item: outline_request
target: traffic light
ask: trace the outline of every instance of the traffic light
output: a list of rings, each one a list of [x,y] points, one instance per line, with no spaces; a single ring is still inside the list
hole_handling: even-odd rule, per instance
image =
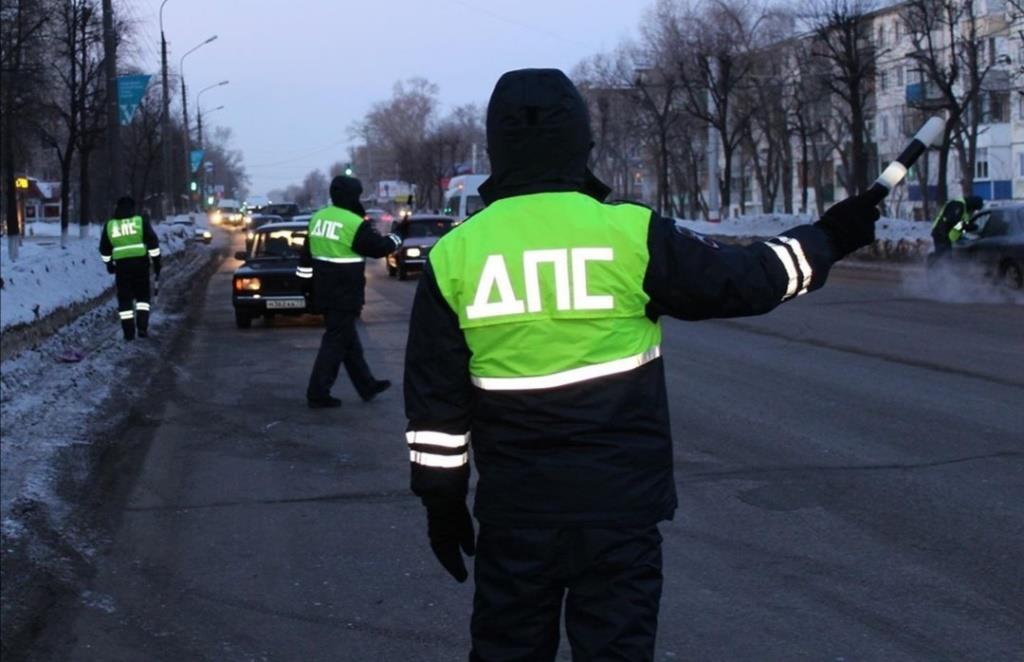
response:
[[[190,182],[190,191],[195,193],[198,189],[197,181],[193,180],[191,181]]]
[[[215,196],[211,195],[207,197],[207,204],[212,207],[215,203]]]
[[[351,164],[347,164],[345,168],[344,173],[346,176],[352,176],[354,172],[354,171]]]

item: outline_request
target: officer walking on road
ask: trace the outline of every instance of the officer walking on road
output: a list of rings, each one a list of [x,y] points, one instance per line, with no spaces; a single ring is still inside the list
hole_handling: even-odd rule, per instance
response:
[[[593,144],[587,108],[577,89],[560,70],[509,71],[497,82],[487,109],[487,135],[492,174],[479,191],[488,206],[441,239],[432,250],[414,300],[405,365],[405,392],[412,489],[425,504],[430,544],[441,565],[460,583],[468,577],[463,555],[476,553],[471,660],[553,660],[557,652],[561,609],[575,660],[652,660],[662,582],[660,522],[672,518],[677,504],[664,367],[660,352],[661,316],[690,320],[760,314],[823,285],[833,262],[873,241],[878,210],[862,197],[849,198],[830,208],[818,222],[746,247],[720,246],[637,204],[603,204],[609,189],[592,175],[586,164]],[[470,443],[479,474],[474,512],[481,525],[477,539],[466,504]]]
[[[981,197],[975,196],[966,196],[968,197],[950,200],[945,204],[936,217],[931,232],[934,245],[933,259],[939,258],[949,253],[952,249],[952,244],[958,241],[968,227],[972,214],[982,208],[984,203]]]
[[[150,309],[150,263],[158,280],[161,272],[161,258],[158,238],[147,218],[136,214],[134,199],[122,196],[116,203],[114,217],[107,221],[100,240],[99,250],[101,258],[106,264],[108,272],[115,275],[119,315],[125,340],[132,341],[138,332],[138,337],[147,338]]]
[[[329,395],[342,363],[361,398],[366,402],[391,386],[389,380],[375,380],[366,362],[355,324],[364,303],[365,274],[364,257],[381,258],[400,248],[401,240],[395,235],[382,236],[374,230],[371,223],[364,222],[365,212],[359,200],[362,190],[360,180],[350,177],[337,175],[332,181],[330,188],[331,205],[316,212],[310,219],[309,229],[297,273],[300,278],[311,279],[314,305],[324,313],[326,327],[308,384],[307,401],[311,408],[339,407],[342,401]]]

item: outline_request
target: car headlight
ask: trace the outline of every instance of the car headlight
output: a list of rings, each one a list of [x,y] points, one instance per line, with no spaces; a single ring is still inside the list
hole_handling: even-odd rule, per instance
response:
[[[234,280],[234,289],[237,291],[258,291],[261,287],[260,279],[256,277],[250,278],[246,278],[238,278]]]
[[[406,255],[409,257],[417,257],[421,256],[421,249],[414,247],[406,249]]]
[[[202,234],[203,238],[207,239],[212,238],[212,233],[208,231],[203,231]]]
[[[246,235],[247,239],[251,240],[254,239],[255,234],[253,231],[249,231]]]

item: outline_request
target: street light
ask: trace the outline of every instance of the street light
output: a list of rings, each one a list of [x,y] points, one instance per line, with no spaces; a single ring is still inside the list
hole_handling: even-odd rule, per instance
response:
[[[202,114],[200,104],[200,99],[202,94],[212,89],[230,84],[228,80],[225,80],[209,86],[201,90],[197,95],[196,103],[197,115],[197,138],[200,149],[203,149]]]
[[[207,39],[186,52],[181,58],[179,64],[179,74],[181,78],[181,90],[183,110],[184,132],[183,130],[185,152],[184,156],[185,170],[185,182],[187,183],[191,177],[189,133],[190,133],[187,108],[186,86],[183,65],[186,57],[200,48],[216,40],[218,35],[214,35]]]
[[[166,218],[169,204],[172,200],[173,187],[171,183],[171,150],[169,124],[169,91],[167,57],[167,45],[163,29],[162,14],[164,7],[169,0],[162,0],[159,11],[159,19],[161,42],[162,92],[161,133],[162,145],[162,181],[161,217]]]

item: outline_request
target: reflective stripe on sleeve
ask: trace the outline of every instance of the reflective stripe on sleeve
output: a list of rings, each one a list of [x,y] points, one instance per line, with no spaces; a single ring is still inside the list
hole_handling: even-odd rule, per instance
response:
[[[127,311],[119,311],[119,318],[123,320],[133,319],[135,314],[134,310],[129,310]]]
[[[469,433],[456,435],[433,431],[417,430],[406,432],[407,444],[422,444],[442,447],[452,449],[458,449],[466,446],[469,442]]]
[[[149,248],[148,253],[150,257],[157,257],[161,255],[161,252],[159,247],[151,249],[150,250]]]
[[[797,290],[798,284],[798,274],[793,257],[785,247],[771,242],[765,242],[765,245],[771,249],[782,264],[788,277],[787,289],[782,299],[784,301],[794,296]]]
[[[317,260],[339,264],[356,263],[360,263],[364,261],[364,258],[360,257],[343,258],[329,257],[314,257],[315,260]]]
[[[802,278],[802,285],[795,296],[799,296],[808,292],[811,281],[813,275],[813,271],[800,242],[796,239],[791,237],[780,237],[775,238],[784,243],[791,248],[797,259],[796,263]]]
[[[110,255],[105,255],[101,254],[101,259],[104,263],[108,263],[112,261],[112,256]]]
[[[313,267],[307,267],[299,266],[296,270],[296,274],[298,277],[308,279],[313,277]]]
[[[136,302],[136,310],[143,311],[150,311],[150,303],[146,302]]]
[[[412,450],[410,452],[410,461],[415,464],[428,467],[443,468],[457,468],[468,464],[468,452],[457,455],[442,455]]]
[[[472,383],[481,389],[498,391],[511,390],[530,390],[552,388],[586,381],[610,375],[626,372],[640,367],[660,357],[660,346],[656,345],[643,353],[621,359],[590,365],[542,376],[528,377],[488,377],[472,376]]]
[[[400,237],[393,233],[387,235],[395,244],[396,249],[400,247],[403,243]]]

